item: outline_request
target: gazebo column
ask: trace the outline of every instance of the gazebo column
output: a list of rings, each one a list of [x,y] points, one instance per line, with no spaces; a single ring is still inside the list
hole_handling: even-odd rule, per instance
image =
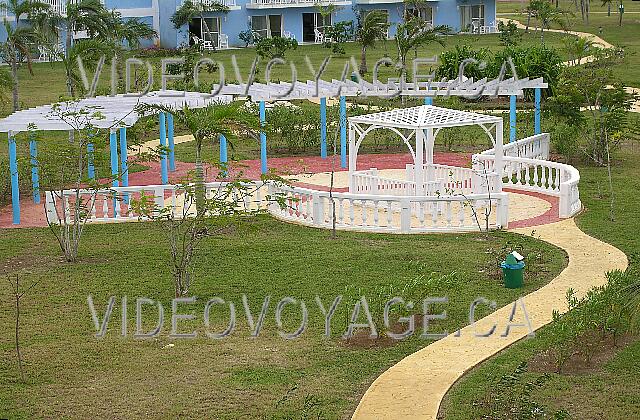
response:
[[[424,131],[423,129],[417,129],[415,132],[415,139],[416,143],[415,152],[414,168],[415,178],[415,196],[424,196],[424,158],[425,146],[424,142],[425,138]]]
[[[12,220],[13,224],[18,225],[20,224],[20,209],[19,186],[18,173],[17,156],[16,141],[12,132],[8,132],[8,137],[9,165],[11,181],[12,213]]]
[[[535,130],[534,134],[541,134],[541,88],[535,88],[535,100],[534,104],[535,108],[534,116],[535,122],[534,124]]]
[[[34,131],[29,133],[30,141],[30,154],[31,168],[31,172],[33,191],[33,198],[35,204],[40,204],[39,176],[38,162],[37,157],[37,144]]]
[[[327,111],[326,98],[322,97],[324,98],[320,98],[320,132],[321,142],[320,149],[322,159],[327,159]]]
[[[427,165],[427,181],[435,181],[435,170],[433,165],[434,161],[434,141],[435,141],[433,128],[428,128],[426,131],[425,150],[426,154],[425,158]]]
[[[266,123],[266,115],[265,102],[260,100],[259,105],[259,112],[260,124],[262,129],[260,132],[260,145],[261,167],[261,173],[266,174],[268,170],[267,157],[267,142],[266,133],[264,130]]]
[[[176,170],[175,159],[175,153],[174,149],[175,147],[174,140],[174,119],[173,114],[169,113],[167,115],[167,134],[168,138],[169,158],[169,170],[173,172]]]
[[[347,165],[347,141],[346,137],[347,127],[346,128],[347,123],[346,96],[340,96],[340,127],[341,149],[341,167],[346,169]]]
[[[353,124],[349,123],[349,178],[349,192],[354,194],[355,190],[355,186],[353,182],[353,173],[356,171],[357,165],[356,136],[356,132]]]
[[[517,99],[516,95],[511,95],[510,98],[510,142],[515,142],[517,135],[516,127],[517,121],[516,99]]]
[[[162,184],[168,184],[168,174],[167,153],[166,121],[166,116],[164,112],[159,112],[160,144],[162,149],[161,162],[160,161],[161,171],[161,180]]]
[[[499,193],[502,192],[502,185],[503,163],[503,141],[504,143],[503,134],[503,124],[501,120],[496,123],[496,128],[495,147],[494,172],[496,173],[495,180],[495,193]]]
[[[424,99],[424,105],[433,105],[433,98],[429,96],[426,96]]]

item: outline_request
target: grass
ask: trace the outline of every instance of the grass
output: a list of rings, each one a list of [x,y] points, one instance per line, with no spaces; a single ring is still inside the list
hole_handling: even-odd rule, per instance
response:
[[[19,418],[75,416],[88,417],[129,417],[300,418],[305,413],[322,418],[344,418],[352,412],[365,389],[386,368],[430,342],[414,337],[392,345],[386,340],[347,345],[338,337],[345,331],[346,317],[356,296],[363,295],[375,303],[382,287],[394,287],[397,292],[417,278],[424,285],[403,297],[417,300],[422,296],[449,296],[449,304],[433,311],[447,310],[448,320],[431,323],[433,331],[454,331],[466,322],[468,306],[479,295],[503,305],[545,284],[566,265],[564,252],[535,239],[499,232],[487,239],[481,234],[404,236],[340,233],[338,240],[329,240],[329,232],[280,223],[265,217],[225,235],[204,240],[196,266],[196,279],[190,294],[199,298],[195,306],[180,305],[180,313],[195,313],[197,320],[180,322],[180,331],[196,330],[200,337],[190,340],[169,339],[170,317],[157,340],[134,340],[135,299],[142,296],[161,301],[169,318],[173,292],[164,235],[160,226],[138,223],[87,227],[78,264],[62,263],[52,236],[44,229],[3,230],[0,263],[4,273],[21,273],[24,282],[40,281],[22,302],[22,343],[28,382],[20,384],[12,341],[13,320],[12,303],[7,287],[0,288],[0,384],[0,417]],[[205,300],[216,296],[235,302],[238,322],[235,333],[225,340],[206,339],[202,318]],[[305,301],[309,311],[309,329],[297,340],[284,340],[277,335],[274,317],[276,302],[286,295]],[[503,257],[505,246],[521,247],[531,262],[525,289],[505,290],[494,276],[497,256]],[[255,318],[266,294],[272,298],[261,337],[250,340],[240,296],[246,292]],[[118,298],[106,338],[97,341],[86,300],[92,294],[101,319],[109,296]],[[318,294],[326,305],[338,295],[346,295],[332,322],[333,339],[322,339],[324,320],[313,299]],[[120,337],[120,296],[129,296],[128,338]],[[297,308],[288,306],[283,315],[287,331],[295,330],[301,317]],[[221,330],[226,326],[227,312],[219,308],[212,310],[212,329]],[[156,314],[147,307],[143,323],[148,330]],[[382,308],[370,303],[376,323]]]
[[[607,16],[607,7],[598,2],[592,2],[589,23],[583,22],[579,12],[575,11],[572,1],[560,0],[560,7],[565,10],[573,12],[574,16],[569,17],[569,29],[572,30],[596,34],[608,42],[616,46],[625,48],[626,62],[614,70],[614,74],[626,85],[640,87],[640,3],[629,1],[625,2],[625,12],[622,26],[618,26],[617,6],[613,5],[611,16]],[[521,2],[498,2],[498,9],[499,17],[515,19],[526,24],[526,15],[519,13],[523,6]],[[536,26],[533,19],[531,25]],[[551,34],[545,34],[545,38]]]
[[[625,347],[621,347],[609,362],[595,366],[592,371],[580,375],[562,374],[550,374],[543,387],[533,392],[532,399],[552,412],[558,410],[566,410],[572,419],[623,419],[640,417],[640,402],[637,391],[640,381],[640,364],[640,341],[632,341]],[[640,174],[639,151],[627,149],[616,157],[613,175],[615,203],[615,221],[609,221],[609,196],[606,169],[589,166],[580,166],[581,180],[580,186],[581,198],[586,210],[577,220],[579,227],[587,233],[616,246],[628,254],[631,270],[637,269],[640,261],[640,239],[637,234],[637,192],[640,185],[638,181]],[[476,408],[473,403],[485,396],[488,382],[493,383],[503,375],[511,372],[520,362],[528,361],[548,347],[551,338],[547,328],[543,328],[535,339],[526,340],[508,349],[474,369],[451,389],[442,406],[447,419],[464,419],[475,418]],[[534,381],[540,374],[526,373],[524,381]]]

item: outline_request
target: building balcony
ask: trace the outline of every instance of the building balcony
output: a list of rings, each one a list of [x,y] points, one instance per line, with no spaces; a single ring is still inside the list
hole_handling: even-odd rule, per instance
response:
[[[224,6],[230,10],[239,10],[242,8],[236,4],[236,0],[194,0],[194,3],[198,3],[202,4],[206,7]]]
[[[302,7],[314,7],[318,5],[325,6],[331,5],[342,6],[350,6],[353,2],[350,0],[333,1],[313,0],[250,0],[246,5],[246,9],[270,9],[279,8]]]
[[[355,0],[355,4],[368,5],[383,4],[402,3],[405,1],[403,0]]]

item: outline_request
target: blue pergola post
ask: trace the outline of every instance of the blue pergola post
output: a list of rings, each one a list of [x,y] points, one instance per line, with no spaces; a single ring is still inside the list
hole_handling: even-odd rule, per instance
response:
[[[535,88],[535,114],[534,112],[535,124],[534,122],[535,133],[533,134],[541,134],[541,88]]]
[[[35,133],[30,132],[30,147],[31,169],[31,174],[33,190],[33,198],[35,204],[40,204],[39,176],[38,164],[37,155],[37,143],[35,137]]]
[[[95,176],[94,153],[95,152],[93,143],[89,142],[87,145],[88,175],[89,179],[94,180],[95,180]]]
[[[119,173],[118,144],[117,131],[114,127],[110,131],[110,163],[112,179],[112,187],[119,187],[119,179],[118,181]],[[115,218],[117,215],[117,208],[118,206],[116,194],[114,194],[113,201],[113,213]]]
[[[424,98],[424,104],[427,105],[433,105],[433,98],[429,96],[428,96]]]
[[[321,147],[321,158],[326,160],[327,154],[327,109],[326,98],[320,98],[320,125]]]
[[[174,119],[173,114],[169,113],[167,115],[167,126],[169,154],[169,170],[173,172],[176,170],[175,162],[174,139]]]
[[[8,143],[10,167],[11,185],[13,224],[18,225],[20,224],[20,205],[19,190],[18,173],[17,158],[16,141],[12,134],[13,133],[8,133]]]
[[[227,177],[227,168],[226,166],[228,162],[228,149],[227,140],[225,136],[224,135],[220,135],[219,139],[220,143],[220,162],[223,166],[224,168],[223,172],[223,176]]]
[[[347,167],[347,126],[346,97],[344,96],[340,96],[340,135],[341,165],[342,169]]]
[[[122,186],[127,187],[129,186],[128,162],[127,143],[127,130],[125,126],[120,129],[120,159],[121,165],[120,165],[122,177]],[[124,194],[124,202],[128,204],[129,200],[128,194]]]
[[[517,116],[516,115],[516,95],[511,95],[510,98],[510,142],[515,142],[517,134],[516,127]]]
[[[261,170],[262,174],[266,174],[268,170],[267,159],[267,143],[266,134],[263,129],[260,133],[260,146],[261,166]],[[259,105],[259,114],[261,127],[264,127],[266,123],[266,119],[265,102],[260,100]]]
[[[168,184],[168,177],[167,156],[166,149],[167,145],[166,116],[164,112],[160,112],[159,115],[160,144],[162,149],[161,162],[161,180],[162,184]]]
[[[119,172],[118,149],[118,144],[117,133],[116,129],[110,129],[110,164],[112,179],[112,187],[119,187]]]

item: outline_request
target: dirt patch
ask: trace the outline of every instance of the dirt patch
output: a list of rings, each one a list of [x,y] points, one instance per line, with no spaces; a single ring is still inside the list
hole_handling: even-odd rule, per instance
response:
[[[361,329],[356,331],[351,338],[339,340],[339,344],[345,348],[356,349],[387,348],[395,345],[403,341],[402,339],[394,339],[386,334],[386,329],[378,331],[379,338],[371,338],[369,329]],[[397,334],[401,334],[405,332],[408,324],[397,322],[390,327],[390,332]],[[415,324],[414,335],[418,333],[419,334],[418,330],[422,324],[423,320],[423,314],[414,314]]]
[[[600,371],[608,361],[614,358],[617,353],[622,350],[630,344],[640,339],[640,335],[627,334],[617,338],[615,346],[611,337],[599,338],[592,349],[592,355],[590,360],[586,360],[586,357],[580,352],[576,351],[565,363],[562,367],[560,374],[567,375],[582,375]],[[551,349],[540,353],[531,358],[528,363],[528,370],[532,372],[545,373],[557,373],[556,356],[555,350]]]

